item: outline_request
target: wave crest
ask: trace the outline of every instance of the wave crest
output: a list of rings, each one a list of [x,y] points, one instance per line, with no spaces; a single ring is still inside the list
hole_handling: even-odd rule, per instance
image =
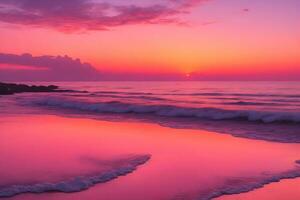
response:
[[[281,180],[286,179],[291,179],[300,177],[300,168],[296,166],[296,168],[291,170],[276,174],[272,174],[266,173],[262,174],[260,177],[248,178],[232,178],[228,180],[221,186],[206,194],[201,195],[200,199],[203,200],[209,200],[225,195],[230,195],[244,193],[252,191],[256,189],[261,188],[268,184],[281,181]]]
[[[120,166],[114,169],[107,171],[101,173],[93,176],[80,176],[69,180],[53,183],[42,183],[22,185],[14,185],[0,189],[0,198],[5,197],[12,197],[19,194],[26,193],[32,193],[55,192],[62,192],[66,193],[77,192],[88,189],[96,184],[101,183],[107,182],[114,179],[132,172],[140,165],[144,164],[150,159],[151,155],[141,155],[139,156],[135,156],[129,159]]]
[[[159,116],[170,117],[185,117],[198,118],[212,120],[245,120],[255,122],[272,123],[279,122],[300,123],[300,112],[274,112],[268,111],[246,110],[229,110],[217,108],[203,107],[204,108],[181,107],[173,105],[154,105],[136,104],[124,103],[117,101],[102,102],[96,103],[76,100],[72,100],[65,98],[43,98],[35,101],[34,102],[35,105],[56,107],[57,108],[62,108],[101,113],[124,113],[147,114],[151,114]]]

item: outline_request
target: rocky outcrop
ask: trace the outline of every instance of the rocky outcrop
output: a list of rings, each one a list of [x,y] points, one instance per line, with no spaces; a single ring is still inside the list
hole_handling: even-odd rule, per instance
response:
[[[66,92],[70,90],[61,90],[57,89],[60,87],[53,85],[44,86],[36,85],[17,84],[13,83],[4,83],[0,82],[0,95],[11,95],[16,93],[33,92]]]

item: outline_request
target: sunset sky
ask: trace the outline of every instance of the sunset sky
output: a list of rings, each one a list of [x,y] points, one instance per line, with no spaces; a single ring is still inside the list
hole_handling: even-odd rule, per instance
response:
[[[0,79],[15,80],[300,80],[300,0],[294,0],[71,0],[0,0]]]

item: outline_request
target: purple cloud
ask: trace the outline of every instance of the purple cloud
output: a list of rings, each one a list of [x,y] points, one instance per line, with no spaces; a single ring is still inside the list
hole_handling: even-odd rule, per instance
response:
[[[163,0],[165,1],[153,0],[151,4],[144,5],[131,3],[123,4],[117,3],[112,0],[108,2],[103,0],[94,1],[90,0],[22,0],[0,0],[0,21],[13,24],[34,26],[35,27],[42,27],[53,28],[60,31],[67,32],[72,32],[82,30],[106,30],[112,27],[133,24],[160,24],[164,23],[183,24],[178,15],[187,13],[190,8],[199,4],[199,3],[208,0]]]
[[[87,63],[83,63],[78,59],[73,59],[67,56],[33,56],[30,54],[17,55],[11,54],[6,54],[0,53],[0,63],[2,67],[0,67],[0,80],[16,81],[14,80],[21,81],[65,81],[88,80],[99,80],[99,72],[91,65]]]

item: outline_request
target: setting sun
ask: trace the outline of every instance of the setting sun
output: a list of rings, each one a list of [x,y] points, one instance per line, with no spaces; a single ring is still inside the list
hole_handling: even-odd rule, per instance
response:
[[[300,0],[0,0],[0,199],[10,200],[300,200]]]

